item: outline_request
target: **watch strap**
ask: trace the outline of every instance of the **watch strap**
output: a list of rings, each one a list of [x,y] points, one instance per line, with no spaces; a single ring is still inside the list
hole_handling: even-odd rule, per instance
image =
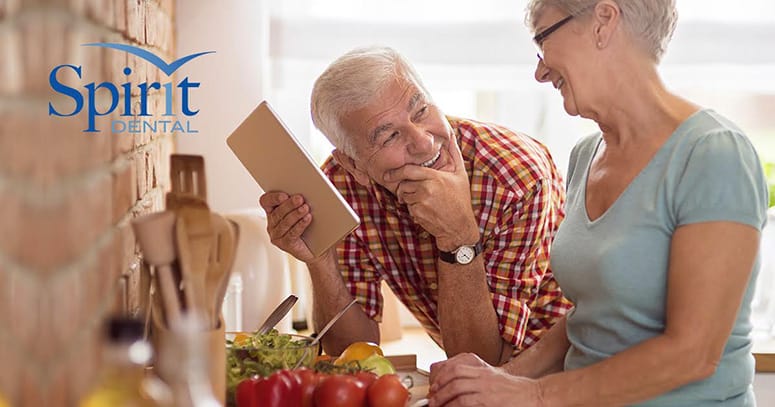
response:
[[[439,258],[443,261],[447,263],[454,264],[458,264],[456,257],[456,252],[460,249],[458,248],[451,252],[439,250]],[[470,245],[464,245],[460,247],[466,246],[470,246],[474,248],[474,256],[478,256],[483,250],[483,245],[481,241],[472,246]]]

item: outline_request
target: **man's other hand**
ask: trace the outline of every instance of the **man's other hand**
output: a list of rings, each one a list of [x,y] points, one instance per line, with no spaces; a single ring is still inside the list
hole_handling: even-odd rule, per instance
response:
[[[313,260],[314,256],[306,244],[301,238],[302,233],[311,225],[312,217],[309,206],[305,202],[302,195],[289,196],[286,192],[268,192],[260,197],[259,202],[267,215],[267,231],[273,244],[282,250],[292,255],[299,260],[306,263]]]

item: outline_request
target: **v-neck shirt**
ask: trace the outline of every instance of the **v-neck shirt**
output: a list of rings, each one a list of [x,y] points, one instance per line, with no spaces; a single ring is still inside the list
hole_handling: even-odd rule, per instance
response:
[[[577,143],[571,155],[568,173],[566,218],[560,227],[552,247],[551,266],[564,293],[576,306],[567,316],[567,333],[571,345],[565,359],[565,370],[588,366],[663,333],[665,326],[667,287],[671,239],[676,229],[682,225],[711,221],[729,221],[749,225],[761,231],[765,224],[768,199],[767,187],[760,161],[750,142],[738,127],[712,110],[700,110],[683,122],[666,141],[608,209],[594,220],[589,218],[586,205],[586,188],[590,166],[603,138],[600,133],[590,136]],[[751,331],[750,314],[754,283],[760,265],[757,258],[742,304],[718,368],[712,377],[682,387],[643,404],[651,406],[676,405],[743,405],[753,399],[751,388],[754,372],[754,362],[751,352]]]

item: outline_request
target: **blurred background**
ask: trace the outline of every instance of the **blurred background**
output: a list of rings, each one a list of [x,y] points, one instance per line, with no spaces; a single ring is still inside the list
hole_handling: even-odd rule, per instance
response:
[[[538,139],[549,147],[560,171],[565,172],[570,150],[579,138],[597,130],[590,121],[566,116],[558,92],[533,80],[536,57],[530,34],[523,22],[524,0],[396,0],[388,2],[337,0],[0,0],[0,362],[0,394],[14,406],[72,405],[92,384],[99,367],[99,323],[110,313],[144,316],[148,280],[129,222],[135,217],[162,209],[164,192],[169,190],[169,156],[172,152],[205,156],[210,209],[226,214],[252,232],[244,263],[230,290],[229,324],[249,329],[289,291],[302,294],[293,316],[283,322],[284,330],[302,326],[309,309],[304,268],[267,244],[257,203],[261,190],[228,149],[224,139],[264,99],[268,100],[319,163],[331,152],[331,146],[311,125],[308,97],[314,80],[333,59],[354,47],[377,44],[392,46],[411,59],[444,113],[499,123]],[[699,104],[710,107],[738,123],[753,140],[773,184],[775,180],[775,4],[770,0],[678,0],[680,22],[660,69],[668,86]],[[176,78],[190,77],[201,85],[192,91],[191,106],[200,112],[190,120],[197,133],[152,132],[135,134],[83,133],[83,118],[53,118],[47,114],[48,103],[58,101],[47,80],[52,67],[65,63],[84,67],[82,82],[124,81],[123,67],[132,67],[134,82],[166,80],[156,67],[126,53],[80,46],[91,41],[127,43],[150,50],[168,62],[196,52],[216,51],[186,64],[175,73]],[[769,237],[761,249],[766,258],[754,303],[757,343],[765,352],[775,353],[772,337],[775,320],[775,239]],[[397,304],[389,318],[390,336],[406,338],[416,324]],[[156,118],[161,118],[163,94],[152,91],[148,100]],[[129,95],[134,109],[140,106],[137,91]],[[99,120],[101,124],[118,117],[118,112]]]
[[[549,147],[562,172],[566,168],[569,151],[577,139],[596,130],[592,122],[567,116],[562,107],[560,95],[550,86],[539,84],[533,78],[536,59],[532,36],[523,23],[525,1],[515,0],[452,1],[430,0],[422,1],[398,0],[385,3],[342,0],[237,1],[226,10],[207,1],[184,1],[179,8],[178,51],[181,56],[199,49],[218,49],[220,56],[190,67],[200,74],[210,73],[212,80],[203,83],[202,91],[212,95],[198,120],[213,130],[213,136],[178,140],[179,150],[205,151],[205,146],[228,153],[221,141],[262,98],[270,101],[294,133],[320,161],[326,157],[332,148],[312,126],[309,113],[309,95],[315,78],[338,56],[355,47],[376,44],[390,45],[406,55],[415,65],[435,99],[447,114],[472,117],[499,123],[537,138]],[[775,99],[775,15],[775,4],[767,0],[744,0],[733,5],[720,0],[678,0],[679,25],[660,69],[668,86],[700,104],[711,107],[734,120],[751,136],[765,161],[775,162]],[[254,204],[256,191],[247,188],[239,193],[224,182],[212,203],[228,209]],[[222,168],[229,178],[246,174],[235,164],[234,173]],[[239,61],[241,66],[224,64],[228,61]],[[222,104],[227,97],[235,103]],[[205,30],[208,25],[219,29]]]

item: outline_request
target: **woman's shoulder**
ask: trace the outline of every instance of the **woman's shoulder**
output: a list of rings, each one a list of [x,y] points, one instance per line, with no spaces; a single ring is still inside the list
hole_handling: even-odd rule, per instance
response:
[[[758,155],[751,141],[737,125],[722,115],[710,109],[704,109],[695,113],[680,125],[673,136],[676,140],[673,144],[671,155],[674,161],[683,162],[688,166],[691,162],[701,162],[698,168],[723,165],[737,165],[745,163],[754,167],[760,167]]]
[[[692,148],[699,144],[711,144],[724,143],[724,140],[735,140],[743,145],[752,147],[750,141],[743,131],[733,122],[724,116],[711,109],[703,109],[696,112],[682,123],[676,130],[676,136],[679,136],[680,141],[677,145]]]
[[[694,114],[677,129],[666,163],[666,184],[674,192],[676,217],[680,224],[711,220],[732,220],[762,228],[768,203],[767,184],[757,152],[742,130],[729,120],[711,110],[703,110]]]

